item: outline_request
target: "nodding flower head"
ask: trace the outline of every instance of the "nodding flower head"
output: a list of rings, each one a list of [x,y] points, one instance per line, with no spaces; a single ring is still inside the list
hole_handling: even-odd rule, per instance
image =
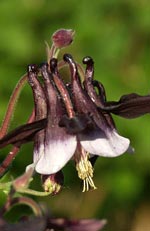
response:
[[[115,114],[125,118],[132,119],[150,112],[150,95],[142,96],[134,93],[122,96],[119,101],[107,101],[105,89],[102,83],[94,79],[94,61],[89,55],[82,60],[85,67],[85,71],[73,58],[71,54],[64,54],[63,60],[57,61],[54,49],[50,56],[48,63],[44,63],[39,67],[32,65],[28,65],[28,82],[32,89],[34,102],[34,119],[31,123],[21,126],[5,136],[0,141],[0,148],[5,146],[10,143],[19,146],[24,143],[30,141],[34,141],[33,162],[36,171],[42,175],[47,175],[49,179],[53,180],[56,173],[56,176],[70,159],[74,160],[79,178],[83,180],[83,192],[91,188],[96,189],[93,180],[93,166],[97,156],[112,157],[116,157],[126,152],[134,150],[130,146],[130,140],[122,136],[118,133],[116,126],[111,114]],[[68,45],[72,42],[74,32],[71,30],[66,30],[62,29],[55,32],[52,37],[54,48],[61,48]],[[60,73],[60,68],[67,65],[68,67],[70,80],[66,83]],[[50,187],[55,185],[50,181]],[[45,187],[49,187],[46,180]]]
[[[136,108],[136,103],[140,98],[140,103],[146,100],[149,102],[149,96],[144,97],[135,95],[135,97],[126,96],[118,102],[107,102],[104,86],[99,82],[94,79],[94,62],[92,58],[88,56],[83,59],[83,62],[86,66],[85,71],[83,74],[84,80],[82,81],[78,69],[79,67],[70,54],[64,54],[64,61],[69,65],[70,73],[69,89],[67,84],[65,84],[60,74],[57,59],[53,58],[50,61],[50,72],[48,71],[48,67],[45,65],[41,67],[40,71],[44,82],[43,86],[44,90],[47,115],[47,125],[44,130],[44,141],[42,145],[42,152],[36,150],[34,154],[34,161],[36,164],[35,170],[42,174],[53,174],[61,170],[64,165],[71,159],[74,159],[79,176],[83,181],[83,191],[86,191],[90,188],[96,188],[92,179],[93,177],[93,168],[91,158],[93,155],[109,157],[115,157],[121,155],[127,151],[131,151],[130,143],[129,139],[119,135],[110,112],[126,117],[135,114],[132,117],[136,117],[147,112],[147,107],[138,113],[137,111],[134,113],[130,105]],[[41,107],[41,102],[39,105],[35,105],[35,107]],[[41,130],[35,137],[40,135]]]
[[[58,70],[57,60],[53,58],[50,62],[50,72],[47,64],[43,64],[38,71],[30,66],[28,69],[28,75],[29,83],[32,89],[35,103],[35,119],[43,119],[43,117],[47,117],[47,125],[43,130],[36,133],[34,141],[34,162],[36,171],[41,174],[54,174],[62,169],[65,164],[71,159],[74,159],[79,177],[83,180],[84,184],[83,192],[87,190],[91,187],[96,188],[92,179],[93,177],[93,167],[89,159],[91,154],[100,156],[113,157],[123,154],[129,147],[129,140],[119,135],[115,127],[111,116],[99,109],[93,100],[90,96],[88,87],[86,85],[87,72],[90,73],[87,66],[85,77],[85,87],[82,85],[77,66],[71,55],[66,54],[64,57],[65,62],[69,63],[70,73],[70,90],[68,90],[62,79]],[[41,74],[43,81],[43,86],[38,79],[38,72]],[[91,81],[89,85],[93,86]]]

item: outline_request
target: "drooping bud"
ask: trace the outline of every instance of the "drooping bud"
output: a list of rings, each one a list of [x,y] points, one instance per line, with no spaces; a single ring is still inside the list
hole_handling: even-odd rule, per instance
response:
[[[73,37],[75,33],[75,31],[71,29],[60,29],[56,31],[52,36],[52,40],[55,46],[55,47],[60,48],[66,47],[67,46],[71,44],[73,40]]]
[[[27,188],[29,184],[32,179],[32,177],[34,170],[34,165],[30,165],[30,167],[29,165],[25,173],[13,181],[13,186],[16,191]]]
[[[43,186],[45,192],[51,192],[51,194],[55,195],[60,192],[61,189],[64,182],[64,177],[62,171],[60,171],[54,174],[48,175],[41,175],[41,178]]]

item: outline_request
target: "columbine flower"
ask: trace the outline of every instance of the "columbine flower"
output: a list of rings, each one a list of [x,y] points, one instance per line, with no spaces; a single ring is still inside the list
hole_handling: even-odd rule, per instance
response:
[[[82,88],[78,74],[77,68],[73,60],[70,55],[65,55],[65,60],[70,64],[71,72],[71,83],[73,99],[73,104],[77,113],[74,112],[74,121],[78,129],[71,134],[73,129],[67,129],[71,125],[66,122],[67,128],[61,127],[60,128],[59,123],[64,116],[67,117],[66,113],[63,109],[58,95],[57,89],[53,86],[56,81],[56,77],[61,81],[57,68],[54,58],[51,62],[51,67],[52,73],[49,73],[47,65],[42,65],[41,72],[44,82],[45,94],[47,102],[47,125],[44,132],[44,141],[41,145],[40,151],[35,147],[34,157],[35,169],[38,172],[42,174],[53,174],[57,172],[73,157],[75,161],[79,177],[83,180],[84,184],[83,191],[88,190],[89,186],[95,188],[92,178],[93,176],[93,168],[90,161],[89,162],[90,153],[102,156],[114,157],[122,154],[129,148],[129,140],[118,135],[115,129],[108,124],[107,120],[103,114],[99,112],[91,100]],[[31,77],[37,74],[33,68],[29,67],[29,82],[33,90],[34,98],[40,97],[37,90],[31,83]],[[68,93],[64,89],[64,94],[57,83],[57,87],[61,95],[62,99],[64,100],[63,96]],[[35,98],[35,112],[37,107],[40,108],[41,106]],[[73,114],[68,113],[69,119],[73,120]],[[82,116],[88,119],[83,121]],[[61,87],[63,86],[63,82],[61,82]],[[38,132],[36,136],[38,140]],[[37,82],[37,75],[36,77],[35,76]]]
[[[115,127],[114,122],[109,112],[110,112],[106,98],[105,92],[102,84],[97,82],[93,83],[93,60],[85,57],[84,62],[87,66],[85,74],[84,89],[83,87],[78,72],[77,66],[70,55],[65,55],[64,60],[69,63],[71,74],[71,80],[70,87],[71,91],[66,89],[66,86],[64,85],[57,68],[57,60],[53,59],[51,61],[51,74],[48,70],[48,67],[42,66],[41,71],[44,81],[44,85],[47,102],[47,118],[50,118],[50,126],[45,127],[45,138],[48,141],[44,143],[44,152],[40,155],[35,167],[36,171],[42,174],[52,174],[59,171],[72,157],[74,158],[79,177],[83,180],[84,184],[83,191],[88,190],[90,187],[95,188],[92,178],[93,176],[93,168],[89,159],[91,154],[100,156],[113,157],[121,155],[129,149],[129,140],[119,135]],[[66,96],[71,99],[67,101],[73,104],[69,107],[74,111],[70,113],[67,109]],[[97,95],[95,90],[94,85],[99,89],[99,95]],[[65,106],[65,111],[62,107],[62,101],[63,99]],[[114,104],[111,102],[111,110],[114,110]],[[68,95],[68,90],[70,95]]]
[[[44,64],[39,68],[34,65],[28,65],[28,81],[32,89],[33,93],[35,108],[34,107],[35,115],[34,122],[21,126],[5,136],[0,141],[0,148],[5,146],[11,143],[18,147],[23,143],[33,140],[34,144],[33,164],[37,172],[43,175],[53,175],[60,171],[70,159],[74,159],[78,173],[84,184],[83,192],[91,188],[96,188],[93,181],[93,167],[91,163],[91,156],[95,156],[116,157],[130,150],[130,140],[119,135],[110,112],[126,118],[135,118],[150,112],[150,96],[140,96],[136,94],[123,95],[118,102],[108,102],[106,99],[105,89],[101,83],[93,79],[94,71],[94,61],[89,57],[84,57],[83,62],[86,66],[85,74],[82,72],[79,64],[74,61],[71,55],[65,54],[63,60],[69,65],[71,80],[65,85],[58,69],[64,65],[64,62],[57,63],[57,49],[70,44],[72,40],[73,31],[59,30],[52,36],[53,46],[49,53],[50,60],[48,60],[48,64]],[[83,84],[79,74],[79,68],[84,79]]]

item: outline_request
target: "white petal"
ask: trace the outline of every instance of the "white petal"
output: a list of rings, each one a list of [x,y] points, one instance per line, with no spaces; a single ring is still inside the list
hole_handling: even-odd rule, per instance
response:
[[[44,155],[42,155],[37,163],[36,168],[35,168],[38,173],[43,174],[52,174],[57,172],[64,167],[64,166],[72,157],[76,149],[77,142],[76,140],[76,136],[64,134],[64,137],[59,139],[58,138],[58,133],[57,135],[55,131],[51,136],[49,140],[45,146]],[[50,131],[53,133],[52,130]]]
[[[36,149],[34,149],[33,160],[34,163],[37,163],[41,156],[44,155],[44,144],[41,144],[38,150]]]
[[[80,134],[79,137],[81,144],[84,148],[84,149],[90,153],[100,156],[109,157],[115,157],[120,155],[127,151],[127,150],[129,147],[130,142],[129,139],[123,137],[118,134],[115,130],[107,132],[107,138],[106,135],[100,130],[95,130],[86,135]]]
[[[45,132],[46,131],[42,130],[37,133],[36,134],[34,138],[34,146],[33,163],[34,163],[36,164],[40,158],[44,153],[44,140]]]

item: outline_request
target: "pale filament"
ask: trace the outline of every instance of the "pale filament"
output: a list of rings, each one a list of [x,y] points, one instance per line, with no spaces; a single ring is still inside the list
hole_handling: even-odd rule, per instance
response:
[[[89,153],[88,153],[84,150],[80,144],[81,143],[78,143],[78,147],[77,151],[75,155],[76,167],[78,174],[79,178],[83,180],[83,188],[82,192],[89,191],[91,189],[96,189],[96,187],[94,183],[92,177],[93,179],[93,167],[91,163],[88,158],[89,158]]]

